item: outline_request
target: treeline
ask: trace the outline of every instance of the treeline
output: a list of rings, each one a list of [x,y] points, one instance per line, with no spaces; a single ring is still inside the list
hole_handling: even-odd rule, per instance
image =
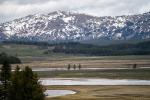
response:
[[[12,56],[10,56],[3,52],[4,53],[0,53],[0,64],[3,64],[6,59],[10,64],[17,64],[21,63],[21,61],[18,57]]]
[[[149,55],[150,53],[150,41],[146,41],[148,42],[143,42],[135,44],[128,44],[126,43],[114,45],[104,46],[98,46],[86,44],[76,43],[68,43],[56,45],[54,49],[53,48],[53,52],[58,53],[74,54],[78,54],[95,55],[107,56],[116,55]]]
[[[45,41],[42,42],[32,41],[2,41],[2,43],[7,44],[16,44],[27,45],[31,45],[44,46],[48,46],[51,45],[47,42],[43,42]]]
[[[0,75],[0,100],[45,100],[45,96],[44,92],[45,90],[38,80],[37,74],[33,73],[32,69],[28,67],[24,67],[26,68],[22,70],[17,66],[14,72],[11,71],[11,66],[9,62],[10,61],[5,60],[1,68]]]
[[[28,41],[3,41],[3,43],[8,44],[16,44],[31,45],[35,45],[43,47],[52,47],[52,48],[45,51],[44,54],[48,54],[54,52],[54,53],[58,53],[75,54],[81,54],[88,55],[105,56],[122,55],[150,55],[150,41],[146,41],[137,43],[124,43],[111,45],[105,46],[101,46],[89,44],[85,44],[77,42],[51,42],[53,43],[48,42],[44,42]]]

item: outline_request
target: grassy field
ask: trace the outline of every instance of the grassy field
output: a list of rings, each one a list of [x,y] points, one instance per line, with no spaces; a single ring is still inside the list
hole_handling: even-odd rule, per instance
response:
[[[90,78],[88,77],[93,78],[104,78],[119,79],[141,79],[150,80],[150,69],[124,69],[116,70],[112,69],[114,70],[94,70],[96,71],[92,70],[94,71],[90,70],[86,71],[87,70],[81,71],[83,70],[79,71],[55,71],[47,72],[49,71],[45,72],[37,72],[39,76],[45,78],[43,77],[62,78]]]
[[[76,55],[56,54],[53,53],[45,55],[44,52],[48,48],[39,46],[31,45],[24,45],[10,44],[4,45],[6,44],[0,44],[0,52],[4,51],[9,54],[12,55],[16,55],[20,58],[22,62],[23,63],[19,65],[22,68],[26,66],[28,66],[32,68],[65,68],[67,69],[69,63],[72,67],[75,63],[77,65],[81,64],[82,68],[132,68],[133,64],[137,63],[137,67],[150,67],[150,56],[148,55],[141,55],[137,56],[133,55],[129,56],[94,56]],[[107,70],[87,71],[63,71],[43,72],[39,72],[37,73],[41,76],[39,77],[91,77],[110,78],[126,78],[145,79],[150,79],[150,70],[148,69],[138,69],[134,70],[131,69],[127,70]],[[17,65],[12,65],[14,69]]]
[[[18,65],[22,67],[29,66],[32,68],[66,68],[67,70],[68,64],[71,64],[71,67],[73,67],[74,63],[77,67],[80,63],[82,67],[83,68],[132,68],[135,63],[137,64],[137,67],[150,67],[150,60],[142,60],[144,59],[138,60],[98,60],[92,59],[88,60],[84,59],[71,59],[71,61],[68,57],[68,59],[63,59],[59,58],[56,60],[51,60],[48,58],[44,58],[42,57],[37,59],[43,59],[41,60],[40,60],[29,62],[23,62],[22,64]],[[15,65],[11,65],[14,67],[16,67],[16,63]],[[45,59],[45,61],[41,61],[44,59]]]
[[[143,60],[150,60],[150,55],[138,55],[122,56],[90,56],[80,55],[76,55],[60,54],[56,54],[52,53],[48,55],[38,56],[39,55],[35,56],[19,56],[20,59],[24,62],[30,62],[39,61],[43,62],[48,61],[69,61],[67,62],[74,61],[94,61],[92,60],[99,61],[103,61],[103,59],[106,63],[105,59],[106,60],[110,61],[113,60],[111,61],[116,60],[114,61],[119,60],[117,61],[121,60],[125,60],[123,61],[128,60],[126,61],[131,60],[135,61],[138,60],[136,61]]]
[[[34,68],[37,67],[44,68],[42,67],[49,68],[55,68],[62,67],[66,68],[68,65],[69,64],[73,65],[76,64],[76,65],[81,64],[84,68],[88,67],[92,68],[99,68],[99,67],[103,68],[122,67],[128,68],[132,67],[133,64],[138,64],[138,67],[142,67],[145,66],[150,67],[150,56],[118,56],[87,56],[75,55],[77,56],[70,55],[60,54],[62,55],[57,54],[56,56],[56,53],[54,57],[54,55],[35,57],[34,55],[33,57],[29,56],[19,57],[22,61],[23,63],[19,66],[29,66]],[[17,65],[12,65],[15,66]]]
[[[41,57],[47,58],[51,57],[55,59],[56,57],[56,59],[59,58],[66,57],[75,56],[73,55],[67,54],[69,55],[58,53],[53,53],[45,54],[45,51],[50,50],[52,50],[50,49],[54,47],[39,46],[35,45],[31,45],[17,44],[6,44],[0,43],[0,53],[3,52],[7,53],[8,54],[13,56],[17,56],[21,58],[26,61],[26,60],[28,61],[32,60],[31,59],[34,61],[35,61],[39,60],[37,59]],[[29,58],[30,60],[28,60]]]
[[[136,59],[150,59],[150,56],[149,55],[133,56],[135,55],[131,56],[133,55],[129,56],[99,56],[101,57],[97,56],[94,56],[90,57],[92,56],[78,55],[76,53],[76,55],[55,53],[45,54],[44,52],[48,50],[49,49],[50,51],[52,47],[37,46],[35,45],[29,45],[13,44],[6,44],[0,43],[0,52],[5,52],[10,55],[16,55],[21,58],[25,60],[25,58],[28,62],[29,61],[31,60],[27,60],[26,58],[30,58],[30,59],[34,58],[45,57],[50,59],[54,59],[61,58],[61,59],[66,58],[64,59],[69,58],[70,60],[79,59],[96,60],[107,60],[105,59],[109,60],[107,59],[111,60],[114,59],[118,60],[122,59],[121,60],[133,59],[131,60]],[[50,57],[52,58],[49,58]]]
[[[77,93],[73,95],[68,95],[60,97],[47,98],[46,100],[150,100],[150,86],[50,86],[45,88],[55,90],[59,89],[60,91],[61,89],[64,90],[72,90],[77,91]]]
[[[0,44],[0,52],[4,52],[10,55],[14,55],[17,56],[15,55],[20,56],[39,56],[43,55],[43,53],[44,51],[42,50],[45,50],[37,46],[31,45],[24,45],[10,44],[4,45],[6,44]]]
[[[6,52],[7,54],[16,56],[20,58],[23,64],[19,66],[25,67],[23,66],[38,67],[67,67],[68,64],[81,64],[83,68],[84,67],[101,67],[105,68],[110,67],[131,67],[133,63],[134,64],[138,64],[140,66],[150,66],[150,56],[148,55],[141,55],[137,56],[133,55],[129,56],[95,56],[77,55],[60,54],[52,53],[48,54],[44,54],[45,51],[51,47],[45,47],[32,45],[28,45],[10,44],[0,44],[0,52]],[[15,64],[14,66],[16,66]]]
[[[5,52],[10,55],[18,56],[21,60],[23,62],[19,66],[22,68],[26,66],[28,66],[32,68],[65,68],[67,69],[68,64],[72,64],[70,65],[77,64],[75,65],[81,64],[83,69],[84,68],[130,68],[136,63],[138,68],[139,67],[150,67],[150,55],[141,55],[137,56],[133,55],[129,56],[93,56],[77,55],[55,54],[56,53],[44,54],[44,53],[48,48],[36,46],[34,45],[22,45],[10,44],[8,45],[0,44],[0,52]],[[48,100],[150,100],[150,86],[50,86],[45,88],[50,89],[58,89],[73,90],[77,91],[77,94],[73,95],[68,95],[60,97],[50,98],[45,99]],[[146,79],[150,80],[150,69],[121,69],[119,70],[94,70],[62,71],[53,71],[37,72],[40,77],[56,77],[65,78],[74,77],[81,78],[79,77],[86,78],[102,78],[123,79]],[[17,66],[12,64],[13,68]]]

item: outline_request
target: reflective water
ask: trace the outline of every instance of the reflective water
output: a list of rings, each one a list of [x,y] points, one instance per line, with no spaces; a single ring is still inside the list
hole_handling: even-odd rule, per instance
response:
[[[99,78],[95,79],[87,78],[43,78],[41,79],[40,80],[42,85],[150,85],[150,80],[142,80],[126,79],[103,79]]]
[[[63,96],[71,94],[75,94],[76,92],[75,91],[67,90],[47,90],[46,89],[45,94],[47,97],[52,97]]]
[[[69,70],[67,68],[32,68],[33,71],[56,71]],[[109,70],[118,69],[118,70],[121,69],[133,69],[131,68],[82,68],[79,70]],[[149,69],[150,67],[141,67],[139,68]],[[72,67],[70,70],[74,70]],[[78,70],[80,69],[76,68],[76,70]]]
[[[68,70],[67,68],[32,68],[33,71],[59,71]],[[81,69],[80,70],[107,70],[118,69],[130,69],[128,68],[83,68]],[[75,70],[78,70],[80,69],[78,69],[77,67]],[[74,69],[73,69],[73,68],[69,70],[74,70]]]

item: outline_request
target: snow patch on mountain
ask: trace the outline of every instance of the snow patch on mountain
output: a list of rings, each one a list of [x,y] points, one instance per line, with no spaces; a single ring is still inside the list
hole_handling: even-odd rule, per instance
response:
[[[97,17],[83,14],[75,13],[61,11],[58,11],[47,14],[41,14],[29,15],[25,17],[18,19],[5,23],[0,24],[0,34],[4,34],[5,35],[0,35],[1,39],[16,40],[25,40],[44,41],[48,41],[55,40],[53,41],[62,40],[86,40],[97,39],[118,40],[139,39],[145,39],[150,38],[150,13],[139,14],[139,15],[122,16],[110,17],[112,16],[101,17]]]

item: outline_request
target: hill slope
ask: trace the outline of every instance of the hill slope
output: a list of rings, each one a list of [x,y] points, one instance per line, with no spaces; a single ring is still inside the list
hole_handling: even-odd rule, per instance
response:
[[[94,39],[101,40],[126,40],[145,39],[150,38],[150,13],[138,14],[140,15],[121,16],[111,17],[112,16],[100,17],[90,16],[88,15],[75,13],[59,11],[58,11],[47,14],[42,14],[30,15],[23,18],[18,19],[5,23],[0,24],[0,40],[9,40],[38,41],[83,41],[96,40]]]

